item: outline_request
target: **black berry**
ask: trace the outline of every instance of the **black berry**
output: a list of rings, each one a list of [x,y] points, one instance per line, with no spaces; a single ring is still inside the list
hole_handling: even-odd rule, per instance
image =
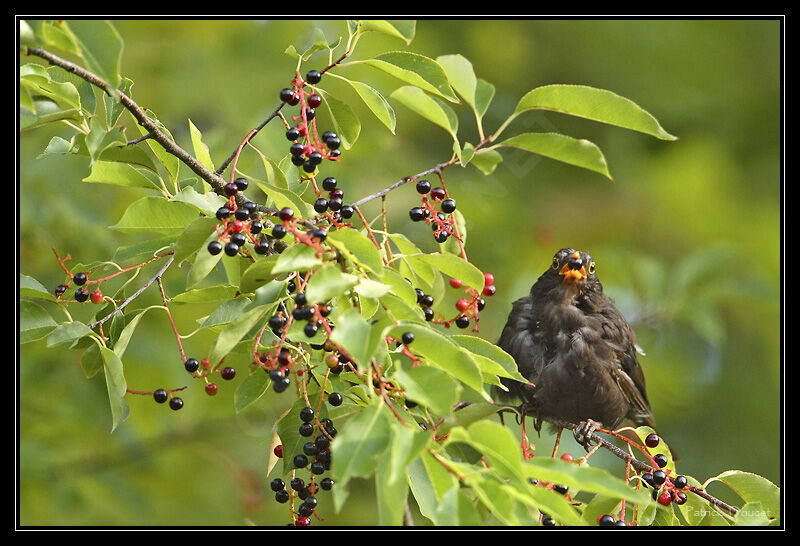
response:
[[[272,491],[277,492],[285,489],[285,483],[282,479],[278,478],[276,478],[270,482],[270,487]]]
[[[335,189],[337,185],[337,179],[333,177],[327,177],[323,180],[322,185],[323,189],[327,191],[331,191]]]
[[[685,488],[688,482],[687,478],[683,475],[679,475],[674,479],[673,484],[674,484],[676,488],[681,489]]]
[[[281,101],[286,103],[290,102],[295,94],[294,90],[290,88],[285,88],[280,91],[279,97],[280,96]]]
[[[231,367],[226,367],[221,370],[221,377],[226,380],[231,380],[235,377],[236,373],[235,369]]]
[[[446,199],[441,202],[441,210],[446,213],[451,213],[456,210],[456,202],[452,199]]]
[[[174,397],[170,399],[169,404],[170,408],[175,411],[180,410],[183,406],[183,400],[178,397]]]
[[[336,133],[332,131],[325,131],[322,135],[321,139],[322,138],[323,142],[327,142],[330,138],[336,138],[338,137],[337,133]]]
[[[247,208],[239,207],[241,208],[237,208],[234,214],[235,218],[244,221],[250,218],[250,212]]]
[[[234,256],[238,254],[239,250],[239,245],[233,242],[229,242],[229,243],[225,245],[224,249],[226,254],[229,256]]]
[[[652,479],[654,483],[658,486],[659,486],[665,482],[666,478],[666,473],[661,470],[657,470],[652,473]]]
[[[300,412],[300,419],[304,422],[309,422],[314,418],[314,414],[315,414],[313,409],[309,407],[304,407]]]
[[[308,465],[308,459],[305,455],[301,454],[298,454],[293,458],[293,462],[294,466],[298,468],[302,468]]]
[[[323,213],[327,210],[328,206],[328,200],[324,198],[318,198],[315,202],[313,206],[314,206],[314,210],[319,213]]]
[[[65,293],[66,289],[67,289],[66,285],[60,284],[55,288],[54,292],[57,297],[60,296]]]
[[[153,394],[154,400],[158,403],[165,403],[168,398],[168,394],[166,390],[164,389],[157,389]]]
[[[324,478],[320,483],[321,488],[326,491],[331,490],[331,489],[335,482],[330,478]]]
[[[291,141],[295,141],[300,136],[300,132],[297,128],[293,127],[293,128],[288,129],[285,134],[287,139]]]
[[[313,108],[318,108],[322,103],[322,97],[316,94],[314,94],[308,97],[308,104]]]
[[[322,75],[319,71],[315,70],[311,70],[307,72],[305,80],[309,83],[314,84],[318,84],[321,79]]]
[[[286,503],[290,498],[290,496],[288,492],[284,490],[281,490],[276,492],[275,496],[275,500],[280,503]]]
[[[248,180],[245,178],[241,177],[234,180],[234,183],[239,191],[245,191],[247,188],[249,184]]]
[[[339,137],[337,136],[336,136],[328,138],[325,142],[328,148],[332,150],[338,151],[338,149],[341,145],[341,141]]]
[[[328,398],[328,402],[333,406],[339,406],[343,403],[343,398],[341,394],[336,392],[330,394]]]
[[[604,527],[609,527],[614,525],[615,521],[612,515],[605,514],[603,515],[602,515],[598,518],[598,522],[599,526]]]
[[[305,147],[302,143],[293,143],[290,147],[290,153],[294,156],[298,156],[302,155],[303,151],[304,151]]]
[[[309,422],[305,422],[299,426],[299,434],[304,437],[310,437],[313,432],[313,425]]]
[[[198,359],[190,358],[185,361],[184,365],[186,370],[190,373],[192,373],[196,371],[199,367],[199,363]]]
[[[80,288],[75,292],[75,299],[79,302],[85,302],[89,297],[89,295],[84,289]]]
[[[250,229],[251,234],[259,234],[263,229],[263,225],[260,221],[255,220],[251,222]]]
[[[313,474],[318,475],[324,473],[325,469],[325,464],[319,461],[314,461],[316,462],[312,463],[310,469]]]
[[[312,323],[309,323],[305,325],[304,330],[305,335],[310,338],[315,336],[318,330],[318,326],[317,325]]]
[[[280,393],[286,390],[291,384],[291,380],[287,377],[283,377],[277,382],[273,384],[273,389],[276,393]]]
[[[273,226],[272,233],[273,237],[279,239],[283,238],[286,234],[287,230],[286,229],[283,225],[277,224]]]
[[[239,248],[245,245],[247,239],[243,233],[235,233],[231,235],[231,242],[236,244]]]
[[[415,222],[423,220],[425,218],[425,214],[424,210],[420,207],[414,207],[409,210],[409,215],[411,220]]]
[[[401,338],[404,345],[408,345],[410,344],[414,341],[415,337],[413,333],[411,332],[407,332],[403,333]]]
[[[421,194],[428,194],[431,190],[431,183],[427,180],[419,180],[416,184],[416,191]]]
[[[653,459],[657,465],[661,468],[664,468],[667,464],[668,460],[665,454],[657,454],[653,456]]]
[[[78,272],[80,273],[76,273],[73,277],[73,281],[76,285],[81,286],[85,284],[87,280],[87,275],[83,272]]]
[[[343,218],[348,219],[352,217],[355,211],[353,207],[349,205],[345,205],[341,208],[340,213]]]
[[[645,445],[650,448],[656,448],[659,443],[660,439],[658,435],[653,433],[647,436],[645,440]]]
[[[469,326],[470,320],[468,317],[462,315],[457,318],[455,322],[457,327],[461,328],[462,329],[466,328]]]
[[[234,183],[227,183],[223,188],[225,194],[230,197],[231,196],[236,195],[237,192],[238,194],[238,189],[236,184]]]

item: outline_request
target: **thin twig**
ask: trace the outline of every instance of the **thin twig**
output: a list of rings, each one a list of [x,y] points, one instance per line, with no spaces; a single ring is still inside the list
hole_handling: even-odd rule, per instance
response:
[[[135,299],[154,282],[161,277],[166,270],[172,263],[174,259],[174,255],[170,255],[166,262],[154,277],[148,281],[139,289],[133,294],[121,303],[116,309],[106,316],[99,320],[89,325],[90,329],[103,324],[114,315],[126,307],[129,303]]]
[[[285,103],[282,102],[269,116],[250,132],[244,141],[244,143],[248,143],[261,129],[275,117],[278,115]],[[215,172],[215,174],[220,175],[224,172],[236,155],[241,146],[232,152],[230,156],[225,160]]]

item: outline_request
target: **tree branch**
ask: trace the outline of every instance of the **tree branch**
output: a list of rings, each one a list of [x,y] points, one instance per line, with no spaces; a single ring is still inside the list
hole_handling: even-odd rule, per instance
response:
[[[225,196],[224,188],[225,182],[220,175],[208,169],[161,130],[139,105],[123,92],[112,88],[108,83],[93,73],[76,64],[51,53],[41,48],[28,48],[25,53],[43,58],[50,63],[76,75],[102,90],[110,96],[117,95],[121,103],[148,132],[151,138],[160,144],[165,151],[176,157],[202,179],[209,184],[217,194]],[[240,207],[247,200],[240,192],[236,197]]]

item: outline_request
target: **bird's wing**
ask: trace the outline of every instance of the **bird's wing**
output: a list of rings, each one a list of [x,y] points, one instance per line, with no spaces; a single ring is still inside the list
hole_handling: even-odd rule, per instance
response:
[[[508,319],[497,344],[514,358],[520,373],[535,385],[543,367],[545,349],[538,339],[533,311],[533,303],[531,297],[525,297],[514,302]],[[512,380],[501,379],[503,383],[512,394],[529,400],[533,392],[532,388]]]
[[[638,424],[647,424],[654,427],[654,422],[646,391],[644,375],[638,360],[634,333],[619,311],[612,307],[605,309],[602,327],[602,337],[613,349],[619,366],[614,375],[615,380],[631,406],[630,417]]]

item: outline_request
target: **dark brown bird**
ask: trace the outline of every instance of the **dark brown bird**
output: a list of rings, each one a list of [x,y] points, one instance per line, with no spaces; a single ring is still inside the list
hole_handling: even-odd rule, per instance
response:
[[[537,430],[541,424],[540,419],[552,418],[577,424],[591,420],[613,430],[627,420],[636,425],[655,425],[646,393],[644,376],[637,359],[638,348],[632,329],[610,299],[606,296],[595,272],[596,263],[588,253],[569,249],[562,249],[555,254],[550,268],[542,274],[533,286],[530,295],[515,301],[498,345],[515,358],[519,371],[534,385],[528,385],[512,380],[502,380],[509,391],[505,396],[511,395],[523,401],[527,413],[537,416]]]

